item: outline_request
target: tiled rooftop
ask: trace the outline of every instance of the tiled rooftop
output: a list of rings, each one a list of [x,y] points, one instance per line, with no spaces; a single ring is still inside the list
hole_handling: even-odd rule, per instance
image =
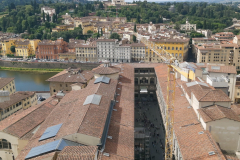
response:
[[[85,70],[81,71],[80,69],[67,69],[55,75],[47,80],[48,81],[52,82],[56,82],[73,83],[85,83],[93,77],[93,73],[90,71]]]
[[[15,79],[13,78],[4,78],[0,77],[0,89],[1,89],[9,83]]]
[[[25,99],[34,95],[36,93],[29,91],[21,91],[14,93],[10,95],[10,99],[9,101],[5,101],[0,103],[0,109],[4,109],[9,107],[15,104],[16,103],[20,102],[20,101]]]
[[[97,148],[98,150],[97,146],[68,146],[64,148],[58,155],[57,160],[95,160],[95,156],[97,153]]]
[[[186,96],[181,96],[183,92],[180,87],[182,83],[179,79],[176,84],[178,86],[175,91],[174,114],[174,131],[183,159],[205,160],[225,159],[217,144],[216,144],[214,140],[208,132],[203,130],[204,129],[199,121],[197,116],[192,107],[189,108],[190,105],[185,97]],[[167,84],[167,65],[160,65],[155,68],[156,74],[162,91],[164,95],[165,102],[166,102]],[[210,151],[214,151],[215,155],[210,156],[209,153]],[[199,136],[198,132],[204,131],[204,133]]]

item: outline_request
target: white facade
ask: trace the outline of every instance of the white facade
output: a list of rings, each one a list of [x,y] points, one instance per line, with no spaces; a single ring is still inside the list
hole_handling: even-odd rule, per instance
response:
[[[115,5],[125,5],[126,4],[124,0],[112,0],[112,4]]]
[[[213,72],[209,72],[208,76],[209,75],[211,77],[225,77],[228,81],[228,88],[229,86],[228,91],[228,95],[229,97],[232,101],[233,103],[235,100],[235,94],[234,96],[235,92],[236,76],[236,74],[224,73]],[[205,78],[204,80],[206,80]]]
[[[197,32],[202,34],[207,38],[211,38],[212,34],[212,31],[210,30],[204,30],[198,29]]]
[[[42,7],[41,9],[41,13],[45,12],[43,13],[51,15],[56,14],[56,13],[55,9],[48,7],[44,6],[46,7]]]
[[[98,61],[102,61],[107,60],[111,62],[131,62],[131,50],[129,45],[121,45],[116,41],[118,40],[110,39],[105,39],[107,40],[103,40],[97,41],[97,49]]]
[[[189,20],[186,20],[186,24],[181,24],[180,29],[181,30],[191,31],[192,30],[196,31],[196,24],[191,24],[187,21]]]

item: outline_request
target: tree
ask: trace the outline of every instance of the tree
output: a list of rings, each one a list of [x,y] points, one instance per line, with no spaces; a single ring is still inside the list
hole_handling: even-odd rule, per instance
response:
[[[176,23],[175,28],[178,32],[180,29],[180,24],[178,23]]]
[[[133,35],[133,41],[136,42],[137,40],[136,41],[136,37],[137,36]]]
[[[43,10],[43,22],[45,22],[45,12]]]
[[[12,53],[15,53],[15,46],[11,46],[10,49]]]
[[[93,34],[93,31],[89,30],[88,29],[87,34]]]
[[[100,9],[104,9],[103,3],[101,2],[100,1],[99,8]]]
[[[120,42],[121,38],[120,40],[120,35],[116,33],[112,33],[110,37],[110,39],[118,39]]]
[[[50,17],[48,13],[46,17],[47,18],[47,22],[50,22]]]
[[[206,19],[205,21],[204,19],[203,28],[203,29],[207,29]]]
[[[134,32],[137,32],[136,25],[135,23],[134,26]]]

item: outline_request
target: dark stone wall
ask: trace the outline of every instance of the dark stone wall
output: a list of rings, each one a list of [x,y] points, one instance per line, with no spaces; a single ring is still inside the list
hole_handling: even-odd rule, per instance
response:
[[[26,62],[4,61],[0,61],[0,67],[7,67],[24,68],[38,68],[55,69],[66,69],[70,67],[75,67],[80,68],[84,70],[90,70],[100,65],[99,63],[69,63],[51,62]]]

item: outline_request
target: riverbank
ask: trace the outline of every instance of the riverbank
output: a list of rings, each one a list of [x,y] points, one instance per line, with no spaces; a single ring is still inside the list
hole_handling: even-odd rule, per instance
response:
[[[55,72],[59,72],[65,70],[63,69],[53,69],[39,68],[22,68],[8,67],[0,67],[0,70],[14,71],[27,72],[35,72],[42,73]]]

